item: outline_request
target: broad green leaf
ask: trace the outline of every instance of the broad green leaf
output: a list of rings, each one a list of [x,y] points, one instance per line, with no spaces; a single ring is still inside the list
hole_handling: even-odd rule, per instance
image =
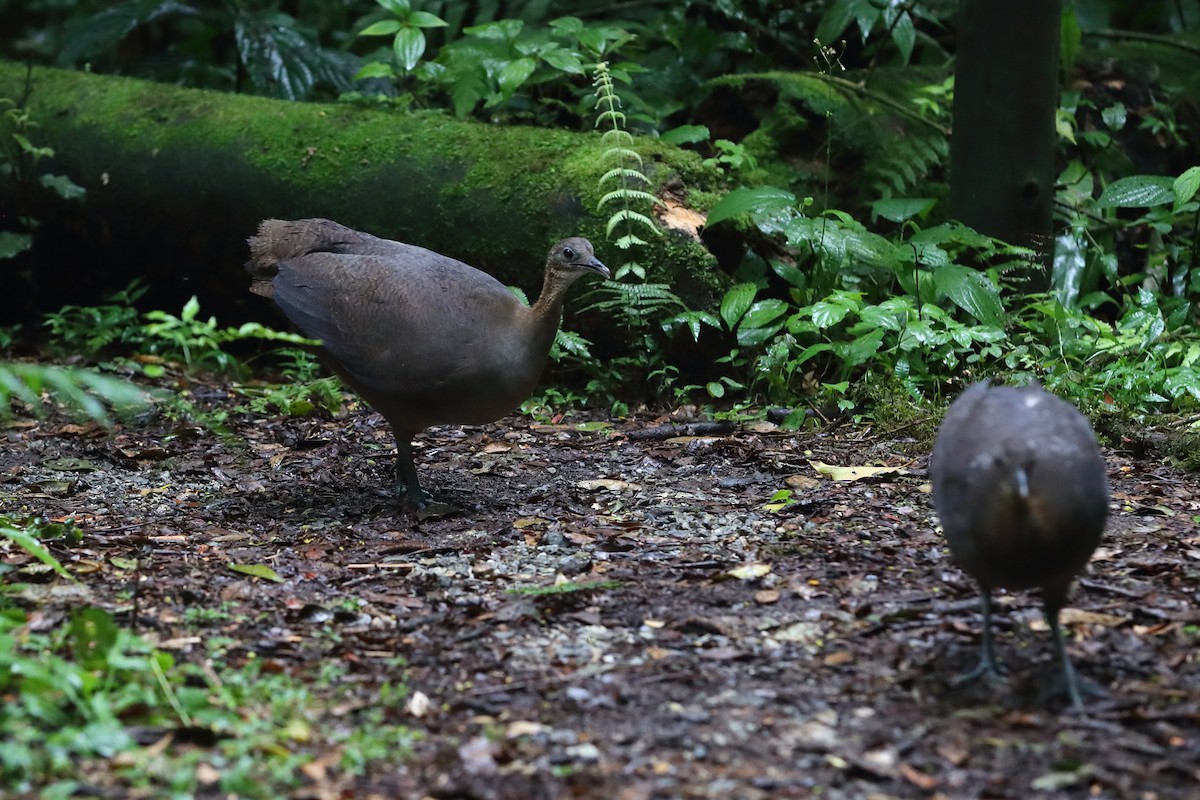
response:
[[[821,329],[827,328],[837,324],[845,318],[851,309],[842,303],[832,303],[824,300],[811,305],[811,317],[814,323]]]
[[[1172,202],[1175,196],[1172,187],[1173,180],[1164,176],[1136,175],[1118,179],[1106,187],[1097,201],[1097,208],[1117,207],[1149,207]]]
[[[395,77],[395,69],[389,64],[381,62],[373,62],[365,65],[355,74],[355,80],[360,80],[372,78],[380,78],[391,79]]]
[[[723,384],[716,381],[706,383],[706,389],[711,396],[718,399],[723,397],[725,392],[725,388]]]
[[[512,40],[519,34],[525,23],[519,19],[505,19],[464,28],[463,32],[468,35],[491,40]]]
[[[875,201],[872,205],[872,213],[890,221],[899,223],[915,217],[924,218],[936,203],[936,198],[895,198]]]
[[[538,66],[538,62],[527,58],[508,62],[500,72],[497,81],[500,87],[500,93],[509,98],[531,76]]]
[[[794,264],[777,260],[770,260],[769,263],[773,271],[780,277],[793,286],[802,289],[808,287],[808,280],[804,272]]]
[[[539,54],[540,58],[553,68],[568,74],[581,75],[584,71],[582,61],[578,54],[563,48],[556,47],[546,49]]]
[[[1127,109],[1123,103],[1117,102],[1103,109],[1101,113],[1102,118],[1108,128],[1114,131],[1119,131],[1125,126],[1127,117]]]
[[[568,16],[552,20],[549,24],[550,27],[563,33],[569,35],[578,35],[584,28],[584,24],[580,18],[572,16]]]
[[[394,19],[389,19],[376,22],[369,26],[359,33],[360,36],[382,36],[395,34],[403,27],[401,21]]]
[[[58,175],[43,174],[38,181],[44,187],[52,190],[61,198],[69,200],[81,199],[86,196],[86,189],[76,184],[69,177]]]
[[[878,352],[886,331],[880,327],[849,342],[834,343],[832,349],[842,360],[846,367],[853,367],[865,363]]]
[[[0,231],[0,260],[12,258],[31,247],[32,239],[29,234],[22,234],[5,231]]]
[[[1004,327],[1004,312],[997,286],[982,272],[956,264],[946,264],[933,271],[934,283],[938,290],[947,296],[957,305],[985,324]]]
[[[663,142],[677,146],[685,144],[708,141],[711,136],[709,128],[703,125],[683,125],[664,132],[660,137]]]
[[[401,18],[405,18],[411,13],[411,4],[410,0],[376,0],[377,4],[396,16]]]
[[[1193,166],[1186,170],[1177,177],[1173,183],[1173,189],[1175,196],[1175,209],[1177,210],[1184,204],[1190,201],[1200,189],[1200,166]]]
[[[393,43],[393,49],[400,64],[405,71],[411,71],[419,61],[425,50],[426,42],[424,34],[418,27],[405,27],[398,32]]]
[[[792,361],[792,365],[797,368],[820,353],[833,350],[833,345],[827,342],[823,342],[809,346],[803,351]]]
[[[0,525],[0,536],[11,540],[28,553],[36,558],[60,576],[75,582],[79,581],[32,535],[25,530],[5,525]]]
[[[730,288],[723,297],[720,306],[719,313],[729,329],[733,330],[738,322],[749,309],[758,290],[756,285],[752,283],[741,283]]]
[[[774,322],[788,311],[788,305],[780,299],[772,298],[753,303],[741,318],[738,328],[762,328]]]
[[[892,38],[900,53],[902,64],[907,65],[911,58],[916,39],[915,27],[911,15],[906,11],[902,11],[892,31]]]
[[[709,226],[747,212],[766,212],[793,207],[797,201],[795,195],[788,191],[766,186],[754,188],[737,188],[726,195],[709,211],[705,225]]]
[[[230,570],[239,573],[277,583],[283,583],[283,579],[271,568],[263,564],[234,564],[232,563],[228,565]]]
[[[449,24],[439,17],[431,13],[424,11],[413,11],[408,19],[408,23],[416,27],[422,28],[445,27]]]

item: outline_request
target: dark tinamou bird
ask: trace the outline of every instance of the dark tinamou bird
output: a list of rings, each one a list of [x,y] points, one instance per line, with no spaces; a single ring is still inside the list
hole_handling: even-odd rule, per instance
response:
[[[558,328],[566,290],[579,276],[593,272],[609,278],[609,270],[594,256],[591,244],[581,237],[557,242],[547,256],[542,292],[532,307],[525,306],[502,283],[485,273],[456,260],[419,247],[372,236],[324,219],[289,221],[271,219],[261,223],[257,235],[249,239],[251,258],[246,267],[255,280],[250,291],[273,299],[303,335],[322,341],[320,352],[328,366],[390,423],[397,441],[396,485],[409,504],[420,507],[427,503],[412,460],[411,438],[428,426],[440,424],[480,424],[492,421],[514,410],[535,388]]]
[[[1072,580],[1084,567],[1098,545],[1107,519],[1109,495],[1104,462],[1088,421],[1075,407],[1035,385],[1020,387],[991,386],[987,380],[971,386],[952,404],[937,435],[931,465],[934,504],[953,557],[981,586],[983,621],[981,664],[964,678],[998,674],[991,639],[991,594],[994,588],[1014,589],[1041,588],[1044,611],[1061,665],[1067,694],[1076,710],[1082,707],[1079,684],[1062,640],[1058,618]]]

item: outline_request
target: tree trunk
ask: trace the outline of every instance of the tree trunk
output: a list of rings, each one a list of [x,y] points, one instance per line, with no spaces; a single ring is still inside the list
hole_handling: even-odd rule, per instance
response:
[[[1054,188],[1055,118],[1058,92],[1057,59],[1061,11],[1060,3],[1047,0],[962,0],[959,13],[951,153],[951,215],[981,232],[1015,244],[1032,247],[1047,265],[1053,251],[1052,211]]]
[[[48,68],[35,68],[27,88],[25,66],[0,61],[0,93],[27,109],[37,124],[30,138],[55,150],[37,169],[69,176],[88,191],[84,201],[64,201],[42,189],[20,194],[9,181],[0,186],[0,227],[9,226],[13,212],[38,219],[33,252],[40,311],[68,302],[92,304],[139,276],[152,286],[149,303],[176,311],[190,295],[199,295],[202,310],[228,322],[262,315],[262,305],[246,306],[246,240],[262,218],[327,217],[374,234],[418,244],[463,260],[537,295],[545,253],[554,241],[570,234],[591,237],[601,259],[615,267],[625,258],[608,240],[604,224],[617,207],[598,208],[598,199],[614,185],[598,186],[598,178],[614,166],[599,135],[460,122],[441,115],[389,112],[347,104],[292,103]],[[655,280],[669,281],[682,296],[696,299],[719,290],[723,281],[710,254],[693,237],[664,229],[636,254]],[[696,156],[647,139],[638,141],[654,191],[670,180],[685,186],[715,182]]]

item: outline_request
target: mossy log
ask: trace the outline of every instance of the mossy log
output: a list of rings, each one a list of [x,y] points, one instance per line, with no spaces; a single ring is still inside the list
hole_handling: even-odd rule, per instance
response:
[[[537,294],[545,250],[555,239],[577,234],[592,238],[600,257],[615,268],[627,257],[608,242],[604,225],[615,207],[598,208],[598,201],[613,185],[599,186],[599,178],[613,166],[599,135],[457,121],[436,113],[402,113],[347,104],[296,103],[183,88],[137,80],[0,62],[0,96],[14,99],[37,123],[31,138],[56,152],[36,169],[66,175],[88,191],[84,201],[63,201],[40,187],[21,192],[10,182],[0,187],[0,209],[38,219],[31,274],[38,293],[37,310],[53,309],[66,302],[93,303],[139,276],[152,286],[151,303],[171,311],[195,293],[204,311],[230,323],[262,315],[261,305],[246,302],[246,240],[262,218],[326,217],[381,236],[403,240],[451,255]],[[694,236],[660,225],[660,234],[636,255],[654,280],[664,280],[695,302],[719,290],[724,281],[711,255]],[[674,198],[715,188],[716,176],[693,155],[648,139],[637,141],[653,191]]]

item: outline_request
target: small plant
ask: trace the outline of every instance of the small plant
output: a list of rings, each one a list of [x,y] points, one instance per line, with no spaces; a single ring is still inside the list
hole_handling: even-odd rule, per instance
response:
[[[412,9],[410,0],[375,0],[388,16],[369,25],[359,32],[359,36],[392,36],[392,48],[396,64],[405,73],[412,72],[426,51],[427,44],[424,30],[432,28],[446,27],[447,23],[439,17],[427,11]],[[358,78],[375,77],[395,78],[396,74],[390,62],[373,62],[359,71]]]
[[[305,781],[299,767],[312,760],[316,747],[339,747],[342,768],[355,776],[383,761],[402,758],[417,735],[404,726],[389,723],[379,703],[350,720],[329,711],[345,699],[336,672],[324,672],[311,685],[291,674],[267,672],[253,658],[240,668],[221,658],[208,668],[179,662],[121,627],[104,611],[88,607],[73,614],[68,623],[46,633],[31,633],[21,612],[0,611],[0,691],[7,699],[0,720],[0,786],[13,793],[66,797],[90,759],[105,759],[110,766],[102,776],[106,793],[188,796],[207,790],[254,799],[285,796]],[[145,726],[209,731],[212,744],[144,749],[134,740],[132,729]],[[379,686],[379,698],[393,705],[407,693],[403,683]],[[201,786],[199,764],[208,764],[217,777],[215,787]]]
[[[11,413],[11,401],[17,400],[36,416],[44,412],[43,395],[64,406],[79,416],[107,426],[111,423],[109,408],[121,414],[128,414],[144,407],[150,402],[150,393],[133,383],[92,370],[19,363],[0,363],[0,420]]]
[[[48,549],[42,544],[40,540],[64,537],[77,543],[81,534],[71,521],[63,522],[50,522],[40,519],[15,520],[6,516],[0,516],[0,537],[10,541],[36,558],[57,575],[68,580],[75,581],[74,577]]]
[[[52,333],[54,348],[63,352],[88,356],[94,356],[113,344],[136,350],[145,344],[145,331],[139,321],[140,317],[135,305],[148,289],[135,279],[124,289],[109,296],[104,304],[93,306],[65,305],[58,311],[45,314],[43,325]]]

